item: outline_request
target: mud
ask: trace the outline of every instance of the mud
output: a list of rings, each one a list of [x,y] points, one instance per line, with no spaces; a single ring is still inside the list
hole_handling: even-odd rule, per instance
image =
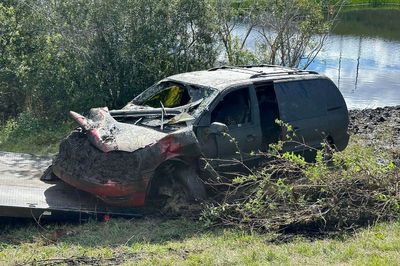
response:
[[[379,152],[388,154],[393,160],[396,165],[400,166],[400,105],[397,106],[372,109],[352,110],[349,111],[350,124],[349,127],[349,133],[358,141],[364,145],[371,146]]]
[[[59,153],[53,162],[53,171],[57,172],[57,168],[71,176],[83,177],[90,182],[103,184],[110,180],[114,180],[122,184],[142,179],[142,174],[140,170],[144,168],[151,169],[151,165],[154,161],[156,151],[149,150],[145,153],[139,151],[132,153],[120,151],[116,151],[105,153],[101,151],[92,145],[85,134],[77,131],[74,131],[61,143]]]

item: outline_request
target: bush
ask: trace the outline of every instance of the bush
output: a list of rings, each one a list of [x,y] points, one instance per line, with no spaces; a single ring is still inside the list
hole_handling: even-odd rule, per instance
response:
[[[0,117],[7,119],[23,111],[29,111],[36,114],[65,119],[68,110],[85,111],[94,106],[108,106],[112,108],[120,108],[134,97],[156,81],[172,74],[213,67],[217,56],[217,47],[215,43],[214,30],[207,0],[198,1],[182,0],[173,1],[157,0],[143,1],[139,0],[114,2],[103,0],[96,1],[72,0],[59,2],[33,0],[24,2],[13,0],[7,0],[0,3],[0,89]],[[9,104],[11,98],[14,104]]]
[[[0,129],[0,150],[19,152],[24,152],[38,154],[45,154],[57,152],[59,142],[73,127],[70,122],[55,122],[42,117],[38,117],[28,112],[23,112],[15,119],[9,119]]]
[[[335,152],[330,160],[324,161],[323,151],[318,151],[316,161],[312,163],[306,162],[302,156],[292,153],[269,153],[273,158],[260,169],[247,176],[240,176],[232,180],[223,180],[224,183],[228,182],[226,189],[217,196],[215,200],[207,205],[200,218],[208,224],[233,225],[252,229],[271,230],[293,229],[314,230],[348,229],[373,223],[379,220],[389,220],[398,218],[400,213],[399,169],[388,159],[376,154],[372,149],[355,144],[351,144],[344,152]],[[217,180],[214,184],[220,184],[222,180]]]

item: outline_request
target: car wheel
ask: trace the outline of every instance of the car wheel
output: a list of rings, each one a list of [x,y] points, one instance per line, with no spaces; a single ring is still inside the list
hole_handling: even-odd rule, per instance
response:
[[[160,177],[159,175],[153,184],[152,202],[154,207],[156,207],[163,215],[174,216],[192,216],[198,214],[201,206],[200,204],[205,198],[206,192],[201,180],[197,175],[196,171],[190,167],[182,167],[176,168],[174,167],[172,171],[167,171],[172,168],[163,169],[164,176]]]
[[[188,192],[184,185],[180,182],[173,178],[169,184],[165,183],[161,185],[158,189],[158,195],[161,201],[160,204],[160,209],[161,213],[170,216],[176,216],[180,215],[189,214],[190,209],[189,207],[192,203],[189,196],[188,197]]]

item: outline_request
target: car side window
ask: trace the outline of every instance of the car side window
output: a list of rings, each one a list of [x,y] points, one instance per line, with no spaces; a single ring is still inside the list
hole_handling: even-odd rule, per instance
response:
[[[307,119],[315,117],[320,117],[326,115],[326,89],[322,80],[317,79],[315,80],[306,80],[296,81],[280,82],[275,84],[276,92],[280,108],[281,119],[286,122]]]
[[[218,104],[214,109],[211,114],[211,122],[220,122],[225,124],[228,126],[241,126],[242,124],[251,123],[251,110],[249,90],[246,86],[246,88],[241,88],[227,94]]]

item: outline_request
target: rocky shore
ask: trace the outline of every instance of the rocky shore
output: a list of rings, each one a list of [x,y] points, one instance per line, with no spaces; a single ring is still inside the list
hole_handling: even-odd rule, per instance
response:
[[[397,165],[400,166],[400,105],[397,106],[372,109],[352,110],[349,111],[350,124],[349,125],[349,133],[354,137],[361,139],[363,143],[369,146],[373,146],[376,150],[387,153],[389,154]]]

